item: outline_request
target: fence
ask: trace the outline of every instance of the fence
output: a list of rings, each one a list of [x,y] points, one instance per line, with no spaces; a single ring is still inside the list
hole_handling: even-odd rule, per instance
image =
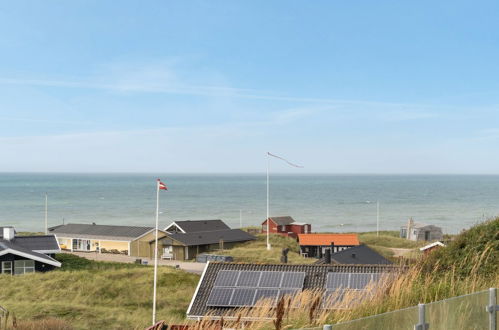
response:
[[[379,329],[416,330],[446,330],[450,329],[457,330],[498,330],[497,325],[497,314],[499,307],[497,300],[497,289],[493,288],[488,290],[443,300],[426,304],[420,304],[416,306],[372,316],[332,325],[325,325],[321,328],[315,328],[313,329],[336,330],[375,330]]]

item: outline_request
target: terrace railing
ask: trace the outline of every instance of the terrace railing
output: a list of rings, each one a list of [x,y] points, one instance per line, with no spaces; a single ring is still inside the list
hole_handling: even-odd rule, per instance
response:
[[[380,329],[415,330],[446,330],[450,329],[457,330],[498,330],[497,323],[499,307],[497,299],[497,289],[492,288],[488,290],[451,298],[434,302],[376,315],[354,320],[321,327],[312,329],[335,330],[376,330]]]

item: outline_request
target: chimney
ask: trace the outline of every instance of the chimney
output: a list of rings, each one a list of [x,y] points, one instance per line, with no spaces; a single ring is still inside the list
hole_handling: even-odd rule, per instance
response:
[[[335,246],[334,242],[332,242],[330,243],[331,247],[331,253],[334,253],[334,246]]]
[[[326,249],[325,252],[325,263],[327,264],[331,264],[331,251],[330,249]]]
[[[352,253],[352,258],[355,259],[356,257],[356,253]]]
[[[9,241],[15,238],[15,231],[13,227],[3,227],[3,239]]]

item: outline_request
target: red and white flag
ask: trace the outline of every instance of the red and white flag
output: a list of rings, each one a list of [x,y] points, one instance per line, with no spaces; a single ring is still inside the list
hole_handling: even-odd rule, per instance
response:
[[[168,190],[166,184],[164,184],[164,183],[159,180],[161,179],[157,179],[158,185],[158,189],[161,190]]]

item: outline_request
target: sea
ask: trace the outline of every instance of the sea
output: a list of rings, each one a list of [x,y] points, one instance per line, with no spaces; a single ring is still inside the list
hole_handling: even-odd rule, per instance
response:
[[[160,222],[162,227],[176,220],[221,219],[234,228],[242,226],[259,226],[266,218],[266,174],[66,174],[0,173],[0,225],[13,225],[19,231],[43,231],[45,218],[45,193],[48,197],[48,221],[50,226],[66,223],[90,223],[116,225],[154,226],[156,203],[156,179],[160,178],[168,187],[168,191],[160,191]],[[410,217],[416,221],[441,226],[445,233],[454,234],[489,218],[499,215],[499,175],[295,175],[273,174],[270,178],[270,216],[291,215],[296,221],[311,223],[313,232],[342,232],[373,231],[377,229],[377,202],[379,202],[379,230],[398,230]]]

